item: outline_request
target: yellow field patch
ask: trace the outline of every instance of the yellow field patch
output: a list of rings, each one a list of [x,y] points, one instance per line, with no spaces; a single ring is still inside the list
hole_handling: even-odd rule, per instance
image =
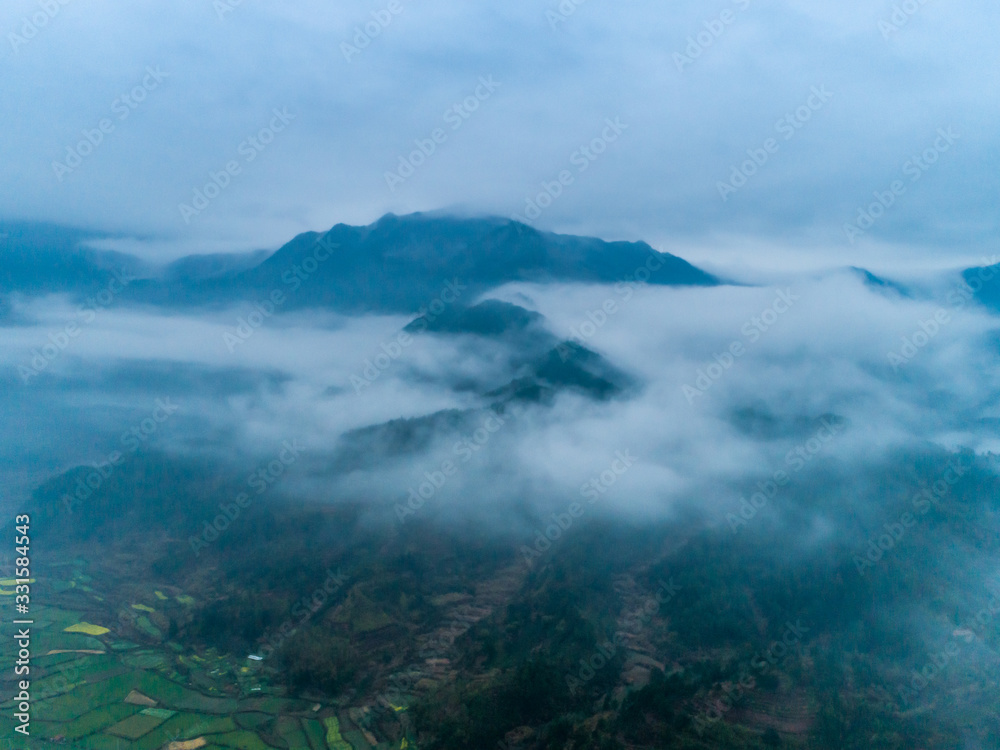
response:
[[[47,652],[45,656],[57,655],[67,653],[75,653],[93,655],[102,655],[108,652],[101,650],[77,649],[55,649]]]
[[[167,750],[195,750],[204,747],[208,744],[204,737],[200,737],[195,739],[187,741],[176,741],[172,742],[167,745]]]
[[[73,633],[84,633],[88,635],[95,636],[103,635],[111,631],[108,628],[84,622],[83,622],[70,626],[64,629],[64,632]]]
[[[147,605],[141,604],[131,604],[132,608],[142,611],[152,613],[156,611],[156,610],[152,608]]]
[[[13,586],[18,585],[18,579],[10,578],[6,578],[4,579],[0,579],[0,586]],[[28,579],[21,579],[22,583],[26,583],[30,584],[35,583],[35,578],[30,578]]]
[[[326,741],[330,750],[351,750],[351,746],[343,738],[340,732],[339,720],[335,717],[328,717],[323,719],[323,723],[326,728]]]
[[[158,590],[155,590],[154,593],[157,598],[162,601],[164,601],[168,600],[168,597],[162,592]]]

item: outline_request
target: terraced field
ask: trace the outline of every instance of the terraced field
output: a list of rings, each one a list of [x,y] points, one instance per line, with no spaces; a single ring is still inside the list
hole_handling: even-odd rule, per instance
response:
[[[273,747],[289,750],[377,750],[414,746],[404,739],[392,744],[379,740],[353,723],[347,708],[288,697],[283,687],[270,683],[274,672],[262,662],[208,651],[196,654],[165,638],[167,608],[191,606],[191,594],[150,591],[149,603],[133,603],[130,614],[112,607],[90,585],[83,562],[59,568],[65,579],[36,585],[40,605],[32,604],[31,737],[4,745],[6,738],[18,738],[13,718],[14,674],[9,668],[0,675],[0,746],[29,750],[53,748],[78,748],[82,750],[228,750],[266,750]],[[11,637],[0,640],[0,663],[13,664],[15,645]],[[13,619],[13,597],[1,591],[0,614],[7,623]]]

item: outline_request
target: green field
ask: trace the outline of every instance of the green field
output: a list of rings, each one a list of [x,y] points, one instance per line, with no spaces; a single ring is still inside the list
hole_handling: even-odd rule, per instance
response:
[[[31,692],[33,696],[31,734],[17,749],[29,750],[72,747],[87,750],[160,750],[173,742],[183,743],[203,737],[207,750],[237,749],[242,750],[352,750],[352,745],[341,737],[338,722],[325,707],[313,712],[314,702],[288,697],[282,684],[270,684],[277,672],[255,666],[248,668],[244,657],[220,654],[211,649],[197,654],[174,643],[163,643],[163,634],[143,613],[126,620],[135,626],[123,634],[118,627],[122,621],[98,593],[74,584],[86,577],[77,569],[73,578],[49,586],[45,599],[49,605],[33,607]],[[13,715],[14,681],[6,674],[0,680],[0,738],[17,737]],[[164,606],[187,608],[194,600],[182,594],[173,601],[157,597]],[[10,638],[0,641],[0,659],[7,662],[15,656]],[[149,707],[124,701],[134,690],[156,703]],[[0,617],[13,618],[11,598],[0,599]],[[354,743],[354,750],[365,750],[371,745]],[[146,607],[129,607],[144,612]]]

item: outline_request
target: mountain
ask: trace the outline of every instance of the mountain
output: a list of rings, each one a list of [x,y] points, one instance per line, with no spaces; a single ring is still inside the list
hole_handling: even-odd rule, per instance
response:
[[[439,317],[421,316],[406,326],[405,331],[418,336],[466,336],[474,346],[466,347],[466,357],[471,358],[488,350],[493,360],[482,362],[494,384],[487,387],[464,378],[451,382],[450,387],[455,392],[475,392],[480,398],[480,406],[466,409],[446,409],[416,417],[395,419],[348,431],[342,436],[333,464],[339,470],[348,471],[423,451],[436,440],[474,430],[481,422],[487,410],[501,414],[514,405],[551,406],[558,394],[571,393],[598,402],[634,395],[639,384],[635,378],[616,367],[599,354],[575,342],[561,340],[544,327],[545,318],[540,314],[500,300],[486,300],[471,307],[452,307]]]
[[[328,307],[346,311],[410,312],[457,295],[464,301],[508,282],[578,282],[607,283],[636,279],[662,285],[715,285],[719,280],[675,256],[657,252],[643,242],[613,242],[541,232],[518,222],[497,218],[463,219],[417,214],[401,217],[390,214],[368,227],[355,227],[339,224],[324,235],[312,232],[299,235],[258,266],[232,278],[229,294],[248,289],[261,299],[275,289],[286,292],[285,308]]]
[[[97,239],[101,236],[81,230],[40,223],[0,222],[0,293],[16,292],[27,295],[38,295],[54,293],[88,293],[107,286],[123,270],[133,273],[147,268],[147,264],[137,258],[120,253],[93,250],[84,246],[85,241]]]
[[[310,232],[299,235],[269,256],[263,250],[251,254],[188,256],[156,270],[134,256],[84,249],[83,242],[98,238],[83,231],[43,225],[18,224],[0,227],[0,293],[14,290],[27,294],[66,292],[80,294],[101,288],[124,268],[139,275],[118,297],[118,301],[167,306],[217,306],[279,298],[278,310],[325,308],[350,313],[423,311],[437,304],[468,303],[487,290],[512,282],[575,282],[608,283],[632,280],[660,285],[716,285],[719,280],[677,257],[656,251],[644,242],[614,242],[542,232],[509,219],[493,218],[464,219],[419,213],[401,217],[391,214],[364,228],[339,224],[324,234]]]
[[[510,303],[490,299],[469,307],[456,306],[448,309],[439,317],[420,316],[403,329],[412,333],[428,333],[434,335],[463,335],[504,344],[508,350],[507,364],[511,379],[503,386],[480,394],[491,399],[547,402],[560,391],[573,390],[595,400],[605,400],[625,394],[636,384],[633,378],[620,370],[599,354],[573,341],[561,340],[545,327],[545,316]]]
[[[165,266],[163,275],[167,280],[177,282],[196,282],[229,275],[247,270],[258,265],[271,255],[270,251],[258,250],[247,253],[219,253],[185,256]]]
[[[995,265],[969,268],[964,271],[962,276],[967,288],[961,292],[954,292],[951,302],[955,305],[955,300],[968,297],[969,291],[974,294],[980,303],[994,310],[1000,310],[1000,264]]]
[[[903,297],[910,297],[911,295],[907,289],[899,283],[880,277],[861,267],[851,266],[850,271],[860,278],[865,285],[870,288],[881,293],[894,293]]]
[[[540,323],[544,318],[539,314],[510,303],[491,299],[470,307],[451,307],[439,316],[422,315],[406,326],[404,330],[410,333],[418,333],[422,331],[445,334],[467,334],[492,337],[514,336],[539,327]]]

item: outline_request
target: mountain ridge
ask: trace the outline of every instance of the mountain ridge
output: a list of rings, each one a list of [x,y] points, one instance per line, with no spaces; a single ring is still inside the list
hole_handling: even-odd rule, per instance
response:
[[[271,293],[280,293],[279,310],[322,308],[348,313],[381,312],[411,312],[439,297],[445,282],[458,280],[469,291],[461,300],[466,304],[481,293],[510,282],[556,283],[560,282],[611,283],[630,279],[657,285],[712,286],[721,281],[677,256],[657,251],[644,242],[612,241],[547,232],[501,217],[460,218],[439,214],[416,213],[404,216],[388,214],[366,227],[337,224],[325,232],[303,232],[273,252],[252,254],[250,266],[231,254],[185,256],[157,269],[138,257],[89,249],[85,243],[103,236],[95,232],[15,223],[10,236],[0,236],[0,283],[0,291],[25,291],[32,294],[67,293],[79,295],[103,284],[113,268],[127,267],[140,277],[119,296],[119,302],[170,307],[218,307],[270,298]],[[33,262],[42,259],[44,271],[31,270]]]
[[[610,283],[631,277],[654,284],[712,286],[720,280],[675,256],[657,251],[644,242],[606,242],[599,239],[544,233],[509,219],[494,217],[463,219],[417,214],[400,217],[390,213],[365,228],[339,224],[323,234],[311,232],[298,235],[259,265],[233,280],[244,288],[266,291],[279,288],[289,293],[289,307],[337,307],[350,310],[408,311],[435,298],[444,282],[457,278],[470,289],[470,297],[509,282],[553,283],[559,281]]]

